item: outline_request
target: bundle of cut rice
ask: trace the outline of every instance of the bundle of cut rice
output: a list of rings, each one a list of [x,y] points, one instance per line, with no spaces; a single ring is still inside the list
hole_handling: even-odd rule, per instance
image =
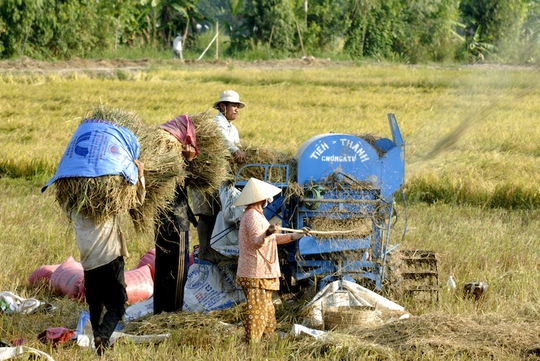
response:
[[[114,215],[127,211],[135,206],[137,202],[137,187],[131,184],[121,175],[111,175],[91,178],[80,177],[66,178],[60,178],[55,181],[55,197],[61,207],[69,212],[73,211],[94,219],[98,222],[102,222]],[[89,119],[97,119],[106,120],[124,126],[133,132],[142,126],[140,118],[133,112],[128,112],[117,109],[108,109],[101,105],[91,114],[82,121],[83,122]]]
[[[166,212],[170,206],[170,202],[174,199],[176,187],[177,183],[183,185],[189,173],[186,169],[185,159],[182,153],[182,146],[180,142],[168,132],[158,127],[148,127],[141,131],[137,135],[141,148],[140,160],[144,165],[144,171],[146,186],[146,196],[144,202],[133,207],[130,211],[130,215],[137,230],[143,232],[150,230],[154,227],[155,223],[160,212]]]
[[[368,133],[363,133],[359,134],[353,134],[356,136],[364,140],[365,141],[374,148],[379,157],[383,157],[386,152],[386,151],[380,149],[376,147],[375,146],[375,142],[381,138],[380,136],[374,134]]]
[[[246,164],[283,164],[289,166],[289,171],[288,178],[284,167],[267,167],[266,181],[276,183],[286,183],[294,181],[296,177],[297,162],[295,158],[282,152],[261,147],[245,147],[240,149],[246,153]],[[234,176],[239,178],[236,180],[248,180],[252,177],[257,179],[264,180],[265,172],[265,168],[261,166],[248,167],[243,169],[238,175],[239,170],[244,166],[231,162],[231,168]]]
[[[75,212],[87,217],[93,218],[99,223],[103,222],[112,216],[130,210],[136,203],[137,187],[131,184],[121,175],[106,176],[91,178],[80,177],[66,178],[60,178],[55,181],[55,196],[57,201],[61,207],[69,212]]]
[[[197,143],[200,153],[192,162],[192,172],[189,184],[190,188],[198,191],[204,194],[210,194],[217,190],[222,182],[231,179],[231,173],[228,160],[231,156],[229,151],[227,150],[225,141],[210,111],[206,111],[201,113],[191,114],[190,117],[195,127]]]
[[[169,203],[174,197],[177,182],[183,184],[188,174],[186,170],[181,144],[168,132],[158,127],[152,127],[145,125],[135,113],[99,105],[84,119],[98,119],[110,121],[129,129],[137,137],[140,147],[140,155],[139,159],[144,165],[144,170],[146,186],[146,195],[145,200],[141,205],[137,198],[137,186],[132,186],[122,175],[114,175],[91,178],[64,178],[56,181],[56,197],[61,206],[70,210],[74,210],[84,215],[92,217],[100,222],[115,214],[129,212],[137,231],[144,232],[153,229],[157,215],[160,211],[164,211],[169,207]]]

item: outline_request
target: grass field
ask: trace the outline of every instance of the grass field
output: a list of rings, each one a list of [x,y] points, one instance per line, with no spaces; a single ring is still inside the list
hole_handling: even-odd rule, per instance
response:
[[[429,249],[437,252],[441,285],[452,274],[460,286],[469,281],[486,281],[490,289],[479,304],[448,293],[442,287],[440,302],[431,306],[403,303],[413,316],[408,320],[373,328],[359,329],[318,342],[311,338],[272,340],[248,355],[241,344],[242,329],[235,326],[240,320],[241,307],[211,315],[182,314],[147,318],[132,326],[133,333],[171,333],[171,339],[154,346],[119,343],[105,358],[121,360],[219,359],[327,360],[467,360],[474,359],[507,360],[538,359],[540,354],[539,258],[540,250],[540,102],[540,77],[535,69],[482,66],[446,67],[414,67],[386,64],[312,62],[192,63],[180,64],[164,61],[138,68],[75,67],[71,64],[60,64],[36,71],[18,68],[0,72],[0,267],[0,291],[8,290],[25,297],[36,297],[52,303],[59,308],[49,314],[21,315],[0,314],[0,340],[26,339],[28,345],[49,352],[55,360],[90,360],[97,356],[74,345],[53,349],[39,343],[35,335],[49,327],[75,328],[79,313],[86,305],[53,295],[46,287],[29,288],[28,277],[37,266],[62,263],[69,255],[79,259],[71,228],[50,193],[40,194],[39,189],[53,175],[60,158],[79,121],[98,103],[137,112],[147,124],[160,124],[182,113],[197,113],[209,109],[223,89],[236,89],[247,104],[236,123],[244,144],[276,149],[292,154],[311,136],[329,132],[370,133],[391,138],[386,115],[394,112],[406,144],[406,179],[407,213],[402,202],[398,204],[400,217],[391,241],[398,244],[407,214],[407,234],[400,247],[408,249]],[[151,235],[139,235],[128,229],[130,258],[125,269],[132,268],[153,244]],[[278,307],[279,330],[289,331],[292,324],[302,322],[296,317],[298,304]],[[219,326],[221,320],[234,326]]]

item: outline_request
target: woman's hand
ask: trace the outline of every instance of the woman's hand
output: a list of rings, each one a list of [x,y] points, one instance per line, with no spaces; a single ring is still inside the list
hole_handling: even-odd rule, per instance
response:
[[[137,167],[138,171],[138,178],[140,178],[144,177],[144,163],[136,159],[135,158],[134,162]]]
[[[242,164],[246,162],[246,153],[239,149],[235,151],[233,155],[234,159],[237,164]]]
[[[308,233],[312,230],[308,227],[303,227],[302,230],[302,232],[297,232],[292,234],[291,239],[292,240],[294,241],[299,239],[303,237],[303,236],[310,235],[310,233]]]
[[[280,226],[276,224],[271,224],[266,231],[266,237],[270,236],[272,234],[276,233],[280,231]]]

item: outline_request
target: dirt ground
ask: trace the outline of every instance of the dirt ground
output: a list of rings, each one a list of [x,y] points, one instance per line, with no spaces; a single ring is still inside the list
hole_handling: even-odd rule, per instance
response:
[[[309,56],[297,59],[275,60],[240,61],[228,59],[218,60],[204,60],[188,59],[183,62],[176,60],[159,60],[146,58],[134,60],[122,59],[83,59],[75,58],[70,60],[53,62],[33,60],[25,57],[15,60],[0,61],[0,74],[6,72],[52,74],[58,74],[76,72],[110,73],[116,70],[130,71],[134,72],[146,69],[151,66],[158,67],[203,67],[226,68],[231,67],[273,69],[292,69],[326,67],[330,66],[335,67],[355,65],[356,61],[336,61]],[[537,66],[518,66],[484,63],[477,64],[462,64],[463,67],[473,67],[477,69],[494,69],[505,70],[514,69],[534,71]],[[436,68],[439,66],[430,66]]]
[[[143,59],[134,60],[120,59],[74,59],[66,61],[47,62],[24,58],[16,60],[0,61],[0,73],[5,72],[22,72],[41,73],[45,74],[50,73],[57,73],[82,71],[105,72],[121,69],[127,71],[137,71],[145,69],[151,66],[162,66],[166,67],[176,65],[181,66],[226,68],[231,66],[261,68],[294,68],[328,66],[330,63],[334,66],[353,64],[350,62],[332,62],[328,59],[318,59],[311,57],[307,57],[302,59],[278,60],[271,60],[247,62],[231,60],[185,60],[182,64],[177,60],[165,60]]]

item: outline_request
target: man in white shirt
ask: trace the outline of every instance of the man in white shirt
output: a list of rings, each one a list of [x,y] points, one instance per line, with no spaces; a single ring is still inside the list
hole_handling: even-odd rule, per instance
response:
[[[241,102],[238,93],[232,90],[226,90],[221,93],[218,101],[213,104],[213,108],[218,110],[219,112],[214,118],[230,152],[236,163],[241,164],[245,163],[245,153],[240,148],[240,140],[238,131],[232,122],[238,118],[239,109],[245,107],[245,103]],[[199,258],[211,261],[216,259],[208,254],[211,252],[210,241],[217,214],[220,210],[220,203],[218,194],[205,198],[203,194],[192,191],[193,210],[198,219],[197,231],[198,235],[200,251]]]
[[[182,55],[183,47],[183,38],[178,32],[177,35],[175,39],[173,41],[173,57],[174,59],[178,58],[181,60],[183,60],[183,53]]]

